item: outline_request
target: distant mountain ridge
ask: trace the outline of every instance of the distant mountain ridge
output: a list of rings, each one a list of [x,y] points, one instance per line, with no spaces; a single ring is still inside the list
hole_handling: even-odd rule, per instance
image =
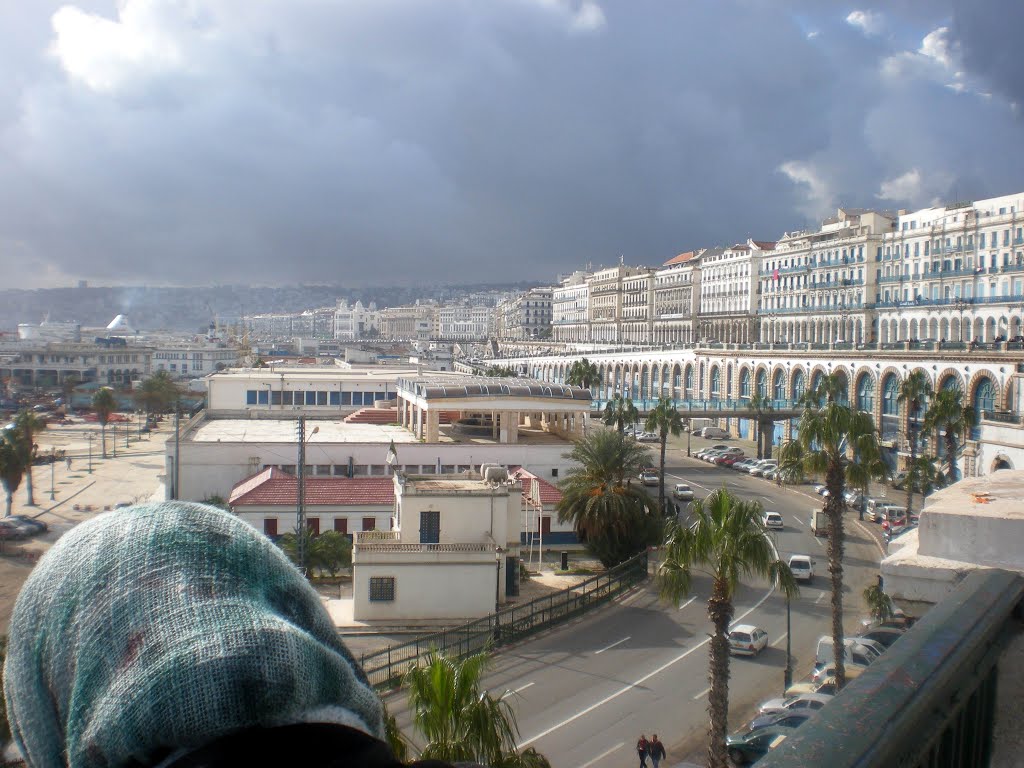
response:
[[[447,301],[476,292],[524,290],[539,285],[536,281],[504,284],[409,286],[384,286],[355,289],[341,285],[244,286],[238,285],[188,287],[108,286],[72,287],[28,290],[20,289],[0,290],[0,330],[14,331],[19,323],[38,323],[47,317],[52,321],[77,321],[88,327],[106,326],[118,313],[127,315],[133,327],[142,330],[170,330],[195,331],[205,327],[217,316],[224,322],[233,322],[242,315],[294,312],[334,305],[338,299],[361,300],[365,305],[374,300],[380,308],[410,304],[418,300]]]

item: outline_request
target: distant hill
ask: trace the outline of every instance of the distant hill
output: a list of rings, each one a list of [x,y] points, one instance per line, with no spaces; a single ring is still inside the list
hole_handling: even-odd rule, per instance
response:
[[[133,327],[142,330],[172,330],[195,331],[205,327],[217,315],[222,322],[233,322],[243,315],[277,312],[294,312],[334,305],[338,299],[377,303],[378,307],[406,305],[421,300],[445,301],[476,292],[523,290],[539,285],[533,281],[496,285],[383,286],[354,289],[339,285],[299,285],[260,287],[233,285],[189,287],[75,287],[31,290],[9,289],[0,291],[0,329],[14,330],[19,323],[38,323],[48,316],[51,321],[77,321],[88,327],[106,326],[118,313],[127,315]]]

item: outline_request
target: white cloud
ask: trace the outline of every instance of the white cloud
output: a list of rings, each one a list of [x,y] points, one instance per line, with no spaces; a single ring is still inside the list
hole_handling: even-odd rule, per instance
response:
[[[83,11],[76,7],[65,5],[53,14],[51,21],[55,36],[49,50],[69,75],[96,91],[115,91],[132,78],[181,69],[186,58],[178,42],[173,35],[173,14],[163,13],[160,0],[123,0],[116,21]]]
[[[798,210],[805,216],[811,219],[815,219],[827,214],[834,207],[833,196],[828,184],[820,172],[810,162],[800,161],[788,161],[779,165],[778,170],[785,174],[793,183],[803,187],[805,199],[803,203],[798,206]]]
[[[881,183],[880,190],[876,195],[879,199],[888,200],[914,200],[919,199],[921,192],[921,173],[915,168],[895,178],[886,180]]]
[[[918,51],[921,55],[933,60],[947,69],[951,69],[953,65],[953,58],[950,51],[949,32],[948,27],[941,27],[932,31],[925,36]]]
[[[884,30],[884,20],[883,15],[872,11],[858,10],[853,10],[845,19],[848,24],[860,29],[865,35],[878,35]]]
[[[584,0],[573,16],[571,26],[573,30],[588,32],[595,31],[604,27],[607,22],[604,14],[601,8],[595,3],[590,0]]]
[[[925,79],[942,84],[958,93],[972,90],[966,81],[965,74],[959,63],[959,51],[956,45],[950,42],[950,33],[948,27],[938,27],[927,34],[916,51],[904,51],[887,57],[882,61],[881,70],[883,77],[893,82],[904,82],[911,79]]]
[[[806,38],[812,40],[820,36],[820,30],[814,30],[807,33]]]

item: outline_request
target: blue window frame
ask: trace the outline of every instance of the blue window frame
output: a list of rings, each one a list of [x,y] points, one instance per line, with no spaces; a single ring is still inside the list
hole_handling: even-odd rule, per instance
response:
[[[246,401],[247,405],[257,405],[257,390],[247,390]]]
[[[341,392],[337,391],[331,391],[329,394],[330,405],[335,406],[340,405],[341,401]]]
[[[269,404],[269,394],[268,390],[258,390],[257,404],[261,405],[265,405]]]

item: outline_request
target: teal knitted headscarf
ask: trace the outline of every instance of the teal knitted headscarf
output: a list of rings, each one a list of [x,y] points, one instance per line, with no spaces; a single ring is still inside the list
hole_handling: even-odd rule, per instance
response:
[[[343,724],[378,738],[383,736],[382,705],[338,635],[316,593],[277,547],[250,526],[222,510],[199,504],[168,502],[133,507],[98,516],[66,533],[32,571],[17,600],[10,629],[4,691],[16,742],[33,768],[106,768],[151,763],[241,728],[312,722]]]

